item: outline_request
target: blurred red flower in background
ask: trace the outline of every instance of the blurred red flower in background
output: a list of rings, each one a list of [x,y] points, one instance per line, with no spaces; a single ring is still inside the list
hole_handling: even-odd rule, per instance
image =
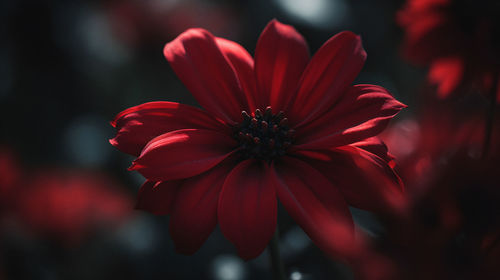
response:
[[[35,176],[24,184],[18,195],[15,210],[15,215],[18,220],[31,231],[46,237],[60,241],[69,246],[80,244],[86,237],[100,229],[116,227],[126,220],[132,213],[132,205],[130,197],[121,191],[117,184],[105,176],[91,173],[55,170],[51,171],[45,171]]]
[[[466,112],[451,108],[442,109],[437,106],[428,106],[419,113],[417,119],[406,119],[389,127],[380,137],[391,147],[391,151],[397,157],[395,169],[404,181],[408,199],[408,213],[404,216],[384,215],[381,220],[385,231],[373,241],[375,250],[371,252],[374,259],[380,258],[393,265],[387,265],[391,272],[384,275],[392,275],[390,279],[496,279],[500,272],[497,265],[500,252],[500,189],[497,169],[500,164],[500,152],[498,145],[492,145],[487,155],[482,154],[484,147],[485,127],[480,116],[472,112]],[[497,143],[500,136],[500,125],[492,126],[491,143]],[[360,279],[373,279],[368,276]]]
[[[348,203],[360,208],[377,211],[389,211],[402,208],[401,182],[390,166],[392,159],[383,143],[375,137],[405,105],[397,101],[382,87],[371,85],[351,85],[364,63],[366,56],[359,37],[350,32],[342,32],[329,39],[310,60],[307,42],[294,28],[274,20],[265,28],[258,41],[254,59],[240,44],[217,37],[202,29],[189,29],[165,46],[164,53],[174,71],[206,111],[173,102],[152,102],[130,108],[117,115],[112,124],[117,130],[117,136],[109,141],[121,151],[137,156],[130,169],[139,171],[147,180],[139,192],[138,207],[156,214],[170,214],[170,232],[179,252],[191,254],[203,244],[218,222],[223,233],[236,247],[240,256],[245,259],[255,258],[264,250],[276,229],[277,217],[277,196],[288,212],[319,247],[331,255],[349,257],[357,253]]]
[[[119,185],[105,175],[79,170],[61,170],[55,169],[31,172],[24,170],[19,166],[13,153],[3,148],[0,152],[0,227],[6,231],[19,229],[33,237],[56,241],[63,245],[72,247],[80,244],[84,239],[101,228],[106,229],[117,226],[131,215],[132,201]]]
[[[15,193],[16,185],[21,178],[21,171],[18,163],[14,155],[10,150],[5,147],[0,147],[0,212],[5,209],[8,208],[11,202],[10,199],[13,192]]]
[[[419,192],[417,185],[424,186],[426,180],[431,178],[433,173],[449,161],[449,158],[459,151],[468,153],[471,157],[480,158],[484,143],[485,127],[480,116],[472,114],[455,115],[452,109],[438,109],[434,106],[429,106],[415,119],[406,119],[392,125],[379,136],[391,147],[391,151],[397,159],[396,170],[406,184],[408,193]],[[500,129],[498,125],[493,128],[492,139],[493,144],[500,138]],[[498,146],[492,145],[490,153],[499,153]]]
[[[465,151],[460,151],[451,156],[448,163],[435,171],[434,176],[426,182],[425,192],[414,198],[409,215],[403,219],[386,219],[384,224],[386,231],[377,241],[378,253],[386,260],[391,259],[392,279],[497,279],[500,272],[498,262],[500,255],[500,194],[498,168],[500,161],[498,154],[485,160],[472,159]]]
[[[496,0],[407,0],[406,6],[398,13],[397,21],[405,30],[404,54],[408,59],[417,64],[430,65],[428,78],[430,82],[438,85],[438,96],[447,98],[453,91],[458,91],[459,87],[468,91],[480,91],[484,93],[488,93],[496,88],[497,101],[500,102],[500,89],[498,85],[500,72],[500,15],[500,2]]]

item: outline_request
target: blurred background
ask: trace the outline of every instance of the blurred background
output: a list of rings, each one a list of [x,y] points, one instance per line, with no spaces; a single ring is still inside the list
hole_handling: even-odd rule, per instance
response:
[[[356,82],[377,84],[386,87],[396,98],[409,106],[396,120],[385,135],[390,150],[403,157],[423,148],[414,142],[423,134],[432,138],[440,128],[431,127],[439,120],[454,133],[456,122],[444,117],[437,101],[430,103],[435,88],[425,82],[427,68],[412,66],[401,55],[403,31],[396,23],[396,14],[405,1],[373,0],[265,0],[247,1],[211,0],[47,0],[43,1],[7,0],[0,3],[0,201],[0,279],[212,279],[216,280],[271,279],[267,251],[255,260],[245,262],[238,258],[233,247],[217,229],[199,251],[191,257],[176,254],[168,233],[168,218],[134,210],[135,194],[144,180],[138,173],[126,171],[132,159],[111,146],[108,142],[115,132],[109,123],[117,113],[129,107],[152,101],[174,101],[197,106],[196,102],[171,70],[162,53],[165,44],[189,27],[203,27],[216,35],[241,43],[252,55],[260,33],[272,18],[293,26],[306,38],[312,54],[331,36],[342,30],[350,30],[361,35],[368,59]],[[347,266],[327,258],[294,223],[285,219],[280,226],[282,254],[291,280],[321,279],[353,279],[355,273]],[[363,230],[375,238],[387,230],[380,218],[353,208],[355,219]],[[488,106],[481,96],[461,98],[447,108],[452,112],[480,112]],[[483,140],[472,141],[472,154],[478,154]],[[483,127],[480,113],[472,127]],[[427,112],[425,122],[419,122],[423,111]],[[408,170],[407,177],[422,175]],[[407,158],[412,163],[423,159]],[[449,134],[442,131],[444,142]]]

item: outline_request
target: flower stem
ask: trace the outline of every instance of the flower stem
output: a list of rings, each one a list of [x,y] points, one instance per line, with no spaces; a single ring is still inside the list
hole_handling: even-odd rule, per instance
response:
[[[498,73],[493,81],[493,85],[489,94],[489,107],[486,111],[485,120],[485,127],[482,153],[481,157],[482,159],[486,158],[490,148],[493,125],[495,114],[496,100],[496,96],[498,88],[499,78],[498,80]]]
[[[286,280],[285,272],[283,262],[280,256],[279,245],[279,235],[278,230],[277,228],[274,234],[274,235],[269,244],[269,249],[272,267],[273,275],[273,279],[278,280]]]

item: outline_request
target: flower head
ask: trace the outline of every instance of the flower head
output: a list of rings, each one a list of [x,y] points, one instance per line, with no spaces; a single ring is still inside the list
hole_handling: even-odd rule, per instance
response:
[[[246,259],[254,258],[263,251],[275,231],[277,220],[277,196],[290,214],[318,246],[330,254],[354,254],[352,219],[347,205],[373,210],[384,211],[401,206],[401,182],[389,165],[391,159],[386,147],[376,136],[405,105],[394,99],[384,88],[373,85],[351,85],[364,63],[366,56],[360,37],[350,32],[342,32],[329,39],[311,59],[306,42],[294,28],[272,20],[259,37],[254,59],[240,44],[217,37],[202,29],[189,29],[165,46],[164,54],[174,71],[205,110],[171,102],[152,102],[130,108],[118,114],[112,123],[117,129],[117,136],[109,141],[121,151],[137,156],[130,169],[140,172],[147,180],[139,192],[138,207],[159,214],[170,214],[170,232],[179,252],[192,253],[198,249],[218,223],[224,235],[237,247],[239,255]]]

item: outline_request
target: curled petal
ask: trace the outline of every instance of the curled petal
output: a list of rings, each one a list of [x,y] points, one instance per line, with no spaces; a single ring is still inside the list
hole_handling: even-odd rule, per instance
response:
[[[352,220],[348,207],[337,188],[331,184],[329,180],[319,172],[303,161],[289,157],[285,157],[283,161],[273,164],[272,171],[273,180],[278,197],[287,211],[304,230],[318,247],[332,256],[350,258],[359,253],[359,245],[355,239]]]
[[[173,102],[150,102],[129,108],[119,113],[111,123],[117,130],[117,134],[114,138],[110,139],[110,143],[121,151],[133,155],[138,156],[146,144],[155,137],[171,131],[188,128],[201,128],[215,130],[224,130],[228,127],[217,121],[207,113],[194,107]]]
[[[255,53],[255,70],[259,89],[257,99],[257,106],[262,109],[269,105],[277,112],[281,110],[285,110],[288,104],[295,95],[300,78],[309,60],[309,52],[307,44],[304,39],[292,26],[283,24],[273,19],[266,27],[262,33],[258,41]]]
[[[217,207],[219,196],[221,190],[225,179],[234,166],[234,161],[227,160],[210,170],[193,178],[186,179],[177,192],[175,201],[172,208],[169,230],[176,247],[177,252],[185,254],[192,254],[198,250],[212,232],[217,223]]]
[[[231,172],[226,179],[219,199],[218,210],[218,216],[221,230],[224,235],[236,246],[239,256],[246,260],[256,257],[261,254],[266,247],[276,229],[277,217],[277,201],[275,191],[272,184],[269,180],[267,166],[262,162],[255,160],[246,160],[237,165]]]
[[[331,107],[345,92],[354,80],[364,64],[366,57],[366,53],[362,46],[360,37],[349,31],[344,31],[330,38],[318,51],[312,58],[304,72],[300,82],[299,88],[296,99],[291,106],[290,117],[292,121],[299,122],[298,126],[303,125],[313,120],[321,115]]]
[[[158,182],[147,180],[141,187],[138,193],[138,198],[136,208],[150,212],[157,215],[166,215],[170,213],[173,201],[174,201],[175,195],[182,181],[172,181]]]
[[[394,99],[384,88],[373,85],[358,85],[350,87],[350,89],[329,112],[297,131],[297,149],[326,149],[341,146],[360,141],[378,134],[386,127],[388,123],[400,110],[407,106]]]
[[[240,115],[242,110],[249,110],[245,95],[242,90],[238,81],[238,78],[232,66],[217,44],[214,36],[207,31],[202,29],[189,29],[180,35],[174,40],[166,45],[164,49],[164,55],[177,75],[193,95],[198,101],[202,107],[215,116],[229,124],[234,124],[240,120]]]
[[[149,180],[162,181],[173,180],[191,177],[197,175],[210,169],[223,160],[232,153],[236,145],[235,141],[227,135],[213,131],[201,129],[182,129],[163,134],[153,139],[146,145],[141,154],[133,163],[129,170],[136,170]]]

